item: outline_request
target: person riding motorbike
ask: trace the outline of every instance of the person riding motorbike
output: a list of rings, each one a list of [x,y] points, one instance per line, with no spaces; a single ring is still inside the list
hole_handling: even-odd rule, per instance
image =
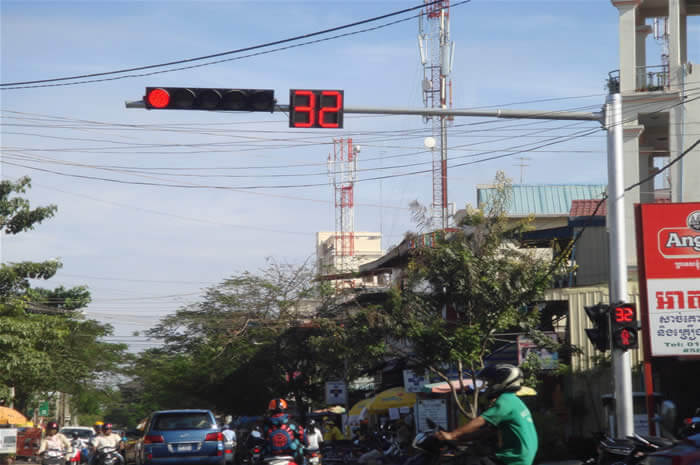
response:
[[[522,386],[523,374],[519,368],[508,364],[495,364],[485,368],[478,373],[476,377],[486,383],[486,396],[491,402],[490,407],[479,416],[453,431],[439,431],[435,435],[438,439],[449,441],[477,432],[490,425],[496,427],[502,435],[502,446],[491,456],[467,458],[466,465],[532,465],[538,446],[538,437],[531,414],[528,408],[515,394]]]
[[[117,451],[123,448],[123,444],[121,436],[118,434],[112,432],[112,423],[105,423],[103,429],[103,434],[96,437],[93,446],[94,450],[93,459],[93,463],[96,461],[100,450],[104,448],[114,448],[117,450],[115,454],[121,464],[124,464],[124,457]]]
[[[264,435],[266,443],[266,456],[292,456],[299,465],[303,464],[303,453],[307,443],[303,428],[290,421],[287,411],[288,407],[287,402],[283,399],[277,398],[271,400],[268,405],[268,417],[265,422]]]
[[[317,451],[320,449],[320,445],[323,441],[323,436],[314,419],[310,419],[307,425],[306,435],[308,444],[308,451]]]
[[[231,428],[229,424],[224,424],[222,428],[222,433],[224,437],[224,446],[225,450],[230,451],[230,454],[227,454],[227,463],[232,463],[235,459],[235,451],[237,444],[236,435],[235,431]]]
[[[44,437],[41,441],[38,453],[41,457],[46,452],[50,450],[60,451],[64,455],[72,452],[72,446],[70,441],[63,434],[58,432],[58,424],[54,420],[47,423]]]

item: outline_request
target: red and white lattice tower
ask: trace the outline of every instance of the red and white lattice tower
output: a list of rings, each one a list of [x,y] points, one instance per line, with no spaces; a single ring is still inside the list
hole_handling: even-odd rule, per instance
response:
[[[340,273],[345,273],[353,271],[355,250],[354,225],[354,183],[356,175],[358,146],[353,146],[351,137],[346,140],[342,139],[334,139],[334,149],[332,159],[329,154],[329,175],[334,186],[335,206],[335,230],[334,245],[336,269]]]
[[[424,104],[426,108],[452,108],[452,84],[449,78],[451,71],[454,52],[454,44],[449,39],[449,0],[444,0],[436,2],[432,0],[424,0],[426,5],[419,18],[419,52],[424,71],[422,86]],[[446,228],[448,215],[447,208],[447,142],[446,127],[451,118],[447,117],[425,117],[432,123],[432,136],[437,145],[433,153],[433,169],[432,210],[432,228]]]

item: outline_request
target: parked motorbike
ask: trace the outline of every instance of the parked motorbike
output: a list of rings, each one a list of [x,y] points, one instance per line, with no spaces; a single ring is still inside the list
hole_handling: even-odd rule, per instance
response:
[[[700,433],[700,408],[697,408],[694,415],[695,416],[684,419],[683,424],[679,433],[679,437],[684,438]]]
[[[386,464],[389,463],[402,463],[402,451],[399,443],[394,434],[386,433],[377,438],[374,448],[366,452],[358,457],[357,463],[362,464],[366,464],[371,462],[375,463],[377,462]]]
[[[700,465],[700,434],[695,434],[678,441],[673,447],[649,454],[646,460],[646,464],[651,465],[665,465],[669,464],[676,465]]]
[[[597,458],[584,462],[589,465],[633,465],[649,463],[651,455],[657,455],[664,451],[672,449],[680,443],[679,439],[673,435],[677,417],[675,404],[670,401],[664,401],[661,406],[661,410],[656,419],[660,423],[661,434],[667,437],[642,436],[635,434],[626,438],[613,438],[606,436],[602,437],[599,443]]]

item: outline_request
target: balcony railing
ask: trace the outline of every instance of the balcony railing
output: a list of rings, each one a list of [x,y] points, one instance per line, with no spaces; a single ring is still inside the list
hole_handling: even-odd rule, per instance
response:
[[[669,76],[668,65],[654,65],[656,66],[636,67],[636,91],[640,92],[664,90],[668,88],[669,84]],[[610,93],[618,93],[620,89],[620,74],[619,70],[612,70],[609,74],[607,86]]]

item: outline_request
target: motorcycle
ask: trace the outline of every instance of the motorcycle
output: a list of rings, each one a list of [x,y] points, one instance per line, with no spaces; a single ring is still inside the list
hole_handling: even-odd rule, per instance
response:
[[[435,433],[443,428],[435,424],[431,419],[427,419],[426,421],[430,429],[426,431],[418,433],[415,437],[412,443],[412,447],[418,452],[406,460],[403,465],[437,465],[445,457],[453,458],[464,453],[465,449],[461,448],[455,441],[442,441],[435,437]]]
[[[321,455],[320,451],[316,450],[314,451],[307,451],[306,450],[305,455],[307,459],[307,463],[310,465],[321,465]]]
[[[47,449],[42,453],[41,464],[44,465],[66,465],[67,459],[67,453],[60,449]]]
[[[235,455],[236,463],[243,465],[258,465],[262,464],[265,442],[261,435],[254,435],[255,431],[248,436],[246,440],[239,443],[239,449]]]
[[[265,465],[297,465],[295,457],[289,456],[285,456],[281,455],[279,456],[272,456],[264,458],[263,461]]]
[[[236,442],[234,441],[225,441],[224,444],[224,452],[227,464],[232,464],[234,461],[236,446]]]
[[[693,417],[685,418],[683,422],[683,425],[679,433],[680,438],[686,438],[694,435],[700,433],[700,408],[697,408]]]
[[[96,463],[99,465],[117,465],[121,462],[116,447],[103,447],[97,450],[97,456]]]
[[[73,455],[69,461],[75,464],[82,464],[88,462],[88,457],[89,451],[85,441],[77,436],[77,434],[74,434],[72,439],[71,444],[75,453]]]
[[[643,437],[636,434],[625,439],[606,437],[602,438],[599,444],[597,460],[589,463],[594,463],[598,465],[636,465],[642,463],[650,453],[673,447],[675,441],[658,437]]]
[[[661,457],[667,451],[675,449],[683,442],[673,435],[676,419],[676,408],[674,403],[670,401],[664,401],[661,406],[660,413],[655,419],[659,423],[662,435],[667,437],[642,436],[635,434],[626,438],[613,438],[605,436],[600,439],[597,458],[586,461],[585,465],[634,465],[652,463],[667,463],[663,461],[655,462],[652,457]],[[683,451],[691,455],[697,453],[697,445],[695,450],[690,446],[685,445]]]

